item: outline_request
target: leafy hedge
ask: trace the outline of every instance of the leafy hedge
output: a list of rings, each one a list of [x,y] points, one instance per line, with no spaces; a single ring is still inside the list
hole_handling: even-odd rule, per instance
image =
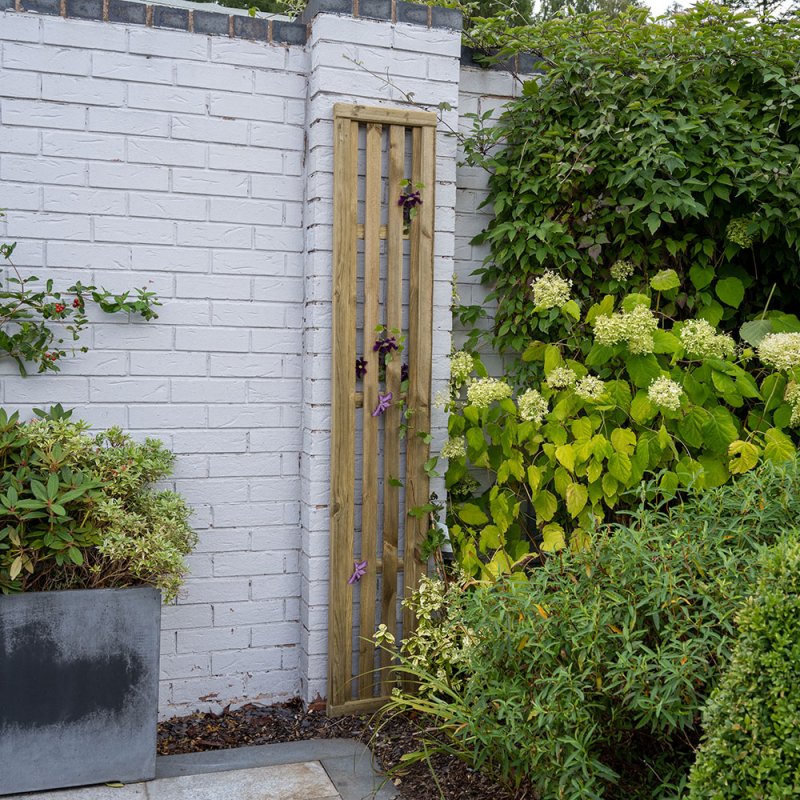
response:
[[[465,591],[457,584],[446,595],[436,615],[429,607],[433,593],[428,586],[416,602],[428,612],[421,616],[421,632],[406,645],[401,670],[420,691],[394,696],[390,710],[413,709],[429,715],[424,724],[445,733],[443,742],[428,742],[418,755],[444,748],[511,786],[529,786],[544,800],[584,800],[588,798],[674,798],[684,787],[700,732],[700,712],[731,652],[735,611],[757,581],[759,548],[774,541],[800,514],[800,472],[795,461],[782,465],[766,464],[726,486],[702,492],[683,504],[662,511],[642,508],[630,525],[616,525],[589,551],[553,555],[525,579],[519,575]]]
[[[629,11],[613,19],[601,14],[569,16],[510,31],[498,19],[484,22],[483,42],[500,48],[501,57],[523,49],[540,55],[542,75],[525,83],[522,97],[511,103],[494,130],[476,119],[476,135],[465,144],[472,161],[491,170],[489,204],[496,215],[479,240],[490,245],[490,256],[480,275],[499,303],[494,325],[494,345],[501,350],[522,352],[530,340],[560,334],[559,317],[530,317],[531,279],[548,268],[574,280],[579,298],[594,299],[621,286],[634,292],[661,269],[675,269],[684,284],[662,309],[674,318],[697,315],[730,330],[772,301],[791,313],[800,310],[795,287],[800,279],[800,170],[795,169],[800,152],[800,87],[796,75],[800,56],[800,20],[759,20],[716,4],[702,4],[672,17],[668,25],[651,21],[646,10]],[[620,281],[612,267],[621,261],[631,265],[633,275]],[[474,321],[481,308],[462,309],[465,322]]]
[[[753,597],[748,600],[738,618],[739,633],[730,664],[703,714],[704,739],[691,774],[688,800],[787,800],[800,796],[800,687],[797,680],[800,668],[800,539],[795,532],[770,550],[764,559],[758,587]]]

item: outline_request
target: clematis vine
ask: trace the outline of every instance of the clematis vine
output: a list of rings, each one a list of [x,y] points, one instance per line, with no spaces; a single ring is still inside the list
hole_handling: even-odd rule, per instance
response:
[[[385,394],[378,394],[378,402],[372,414],[373,418],[382,415],[391,406],[393,395],[392,391]]]
[[[366,574],[368,563],[367,559],[361,562],[354,561],[354,570],[347,582],[349,585],[353,585],[360,580]]]

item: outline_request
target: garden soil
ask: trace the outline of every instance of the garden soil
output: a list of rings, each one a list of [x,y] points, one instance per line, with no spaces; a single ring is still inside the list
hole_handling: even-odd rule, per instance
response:
[[[222,713],[198,713],[165,721],[159,724],[158,753],[167,755],[314,739],[349,738],[359,740],[371,748],[383,771],[388,772],[404,800],[525,800],[533,795],[508,793],[455,758],[444,755],[433,756],[431,762],[399,767],[403,755],[419,748],[421,732],[433,737],[436,729],[427,729],[420,720],[405,716],[385,721],[371,716],[347,716],[328,718],[324,711],[313,707],[306,710],[300,700],[269,706],[250,704],[236,710],[225,709]]]

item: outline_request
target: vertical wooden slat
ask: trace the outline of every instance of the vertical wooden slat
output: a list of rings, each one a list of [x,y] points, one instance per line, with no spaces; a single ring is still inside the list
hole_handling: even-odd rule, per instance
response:
[[[378,400],[378,360],[371,348],[379,322],[380,286],[380,247],[382,156],[382,125],[369,123],[367,127],[366,151],[364,250],[364,293],[363,354],[368,362],[367,371],[363,381],[363,454],[361,516],[361,559],[368,561],[367,571],[361,581],[360,596],[359,692],[361,700],[372,696],[374,687],[374,647],[370,640],[375,628],[377,569],[378,489],[378,419],[370,415]]]
[[[354,365],[356,356],[356,277],[357,169],[358,123],[338,116],[334,123],[334,186],[332,387],[330,592],[329,647],[329,700],[335,707],[350,699],[352,671],[352,591],[346,580],[352,567],[353,549],[355,409]]]
[[[386,387],[393,397],[392,404],[384,416],[383,496],[384,500],[383,533],[383,559],[381,619],[393,635],[397,633],[397,593],[399,489],[390,479],[400,479],[400,447],[399,428],[401,420],[400,385],[401,361],[396,356],[386,367]],[[399,330],[402,326],[403,230],[402,208],[397,204],[405,169],[405,128],[392,124],[389,128],[389,155],[386,296],[386,328]],[[391,691],[392,679],[389,654],[384,650],[382,654],[382,680],[384,693],[388,695]]]
[[[420,555],[420,545],[426,534],[429,524],[428,516],[421,517],[409,516],[409,510],[428,502],[429,482],[424,466],[429,456],[429,447],[417,433],[430,431],[430,403],[432,336],[433,274],[433,233],[435,198],[435,130],[429,126],[412,130],[412,181],[423,185],[421,192],[423,201],[412,224],[410,258],[409,293],[409,373],[408,404],[414,411],[410,421],[407,440],[405,537],[404,556],[404,594],[408,594],[416,589],[423,566]],[[408,638],[415,625],[415,617],[409,609],[403,609],[403,635]]]

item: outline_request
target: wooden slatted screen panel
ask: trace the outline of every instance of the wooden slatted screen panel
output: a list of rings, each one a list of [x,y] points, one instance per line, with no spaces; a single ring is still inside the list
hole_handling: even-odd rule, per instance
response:
[[[333,360],[331,462],[328,714],[368,712],[381,706],[394,686],[390,656],[376,651],[370,639],[381,622],[393,633],[407,635],[414,627],[413,614],[401,609],[399,601],[417,584],[423,568],[418,549],[428,527],[428,519],[409,516],[408,509],[427,503],[430,488],[424,466],[429,457],[428,446],[416,433],[430,428],[436,114],[426,112],[336,104],[334,114]],[[384,384],[379,383],[377,354],[371,352],[378,325],[406,334],[405,352],[386,365]],[[409,224],[398,201],[405,180],[421,187],[422,203]],[[393,403],[382,415],[372,416],[380,392],[392,392]],[[356,562],[368,561],[365,575],[353,585],[347,584]],[[357,357],[367,358],[367,373],[357,382],[355,367]],[[410,410],[407,435],[401,441],[402,406]],[[401,363],[408,363],[407,392],[401,396]]]

